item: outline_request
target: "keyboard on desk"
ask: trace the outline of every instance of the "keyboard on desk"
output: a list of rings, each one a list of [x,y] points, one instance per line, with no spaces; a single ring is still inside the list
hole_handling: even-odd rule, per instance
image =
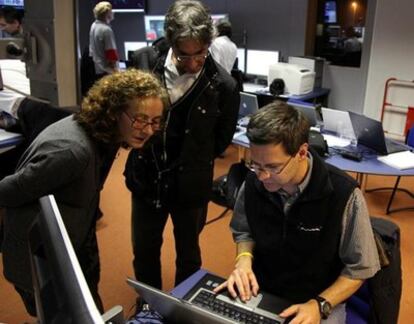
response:
[[[195,305],[231,320],[236,323],[257,324],[279,324],[285,322],[282,318],[265,310],[256,308],[252,309],[245,305],[224,295],[214,293],[204,288],[200,288],[196,294],[190,300],[191,304]]]

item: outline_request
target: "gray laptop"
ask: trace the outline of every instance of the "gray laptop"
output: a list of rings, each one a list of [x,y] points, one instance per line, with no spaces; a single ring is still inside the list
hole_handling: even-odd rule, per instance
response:
[[[175,297],[136,280],[128,278],[127,283],[135,289],[143,299],[147,302],[151,309],[157,312],[170,323],[185,324],[217,324],[246,323],[250,320],[254,323],[266,323],[273,324],[284,323],[285,320],[274,313],[258,308],[263,297],[260,293],[257,297],[253,297],[248,303],[243,303],[228,297],[226,294],[214,294],[211,290],[200,287],[188,300]]]
[[[316,126],[317,124],[318,119],[317,116],[317,112],[314,106],[301,104],[298,103],[288,102],[289,105],[293,106],[293,107],[304,115],[308,121],[310,126]]]
[[[323,131],[337,134],[353,140],[357,138],[354,131],[353,125],[350,118],[349,112],[340,110],[322,107],[323,127]]]
[[[378,154],[385,155],[402,151],[406,151],[408,148],[404,145],[390,140],[385,138],[382,123],[378,121],[362,115],[351,112],[349,112],[350,118],[355,131],[357,137],[358,143],[363,145],[376,151]]]
[[[240,92],[240,102],[238,118],[239,118],[238,122],[238,126],[245,127],[247,126],[249,120],[249,116],[254,113],[258,111],[259,108],[258,103],[257,97],[256,95],[243,92]]]

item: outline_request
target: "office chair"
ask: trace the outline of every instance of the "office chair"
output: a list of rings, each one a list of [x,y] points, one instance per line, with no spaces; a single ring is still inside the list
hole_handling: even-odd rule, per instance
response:
[[[414,210],[414,206],[411,206],[391,209],[391,206],[394,198],[397,191],[401,191],[405,193],[411,197],[412,198],[414,198],[414,193],[405,188],[399,188],[399,184],[402,176],[398,176],[395,183],[393,187],[383,187],[366,190],[368,192],[381,191],[388,190],[392,190],[390,197],[390,198],[387,205],[386,212],[387,215],[391,213],[406,210]],[[406,140],[405,143],[410,146],[414,148],[414,124],[408,131],[406,136]]]
[[[218,216],[213,219],[206,222],[206,225],[214,222],[220,219],[226,215],[228,211],[233,210],[239,190],[246,177],[248,170],[245,164],[243,159],[242,161],[232,164],[229,169],[228,173],[215,179],[213,182],[211,201],[220,206],[225,207],[224,211],[219,214]]]

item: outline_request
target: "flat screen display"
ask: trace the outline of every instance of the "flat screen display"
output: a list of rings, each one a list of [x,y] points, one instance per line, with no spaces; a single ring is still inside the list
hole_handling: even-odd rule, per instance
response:
[[[211,14],[211,17],[214,25],[215,24],[220,20],[223,19],[228,19],[228,14]]]
[[[145,31],[145,39],[149,42],[155,41],[157,39],[164,36],[164,26],[165,16],[161,15],[145,15],[144,17]]]
[[[110,0],[108,1],[112,4],[113,12],[145,12],[145,0]],[[95,3],[97,3],[101,1],[102,0],[96,0]]]
[[[325,23],[337,23],[337,18],[336,1],[327,1],[325,2],[324,19]]]
[[[18,9],[23,9],[24,7],[24,0],[0,0],[0,6],[12,6]]]
[[[255,50],[247,49],[247,62],[246,73],[251,75],[262,76],[267,76],[269,71],[269,65],[279,62],[279,51],[271,51]]]

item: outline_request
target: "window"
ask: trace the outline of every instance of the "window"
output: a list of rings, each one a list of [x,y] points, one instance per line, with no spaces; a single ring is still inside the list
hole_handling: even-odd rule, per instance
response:
[[[333,65],[338,65],[356,67],[360,66],[362,50],[364,41],[365,23],[367,0],[318,0],[315,46],[314,55],[316,56],[323,57]]]

